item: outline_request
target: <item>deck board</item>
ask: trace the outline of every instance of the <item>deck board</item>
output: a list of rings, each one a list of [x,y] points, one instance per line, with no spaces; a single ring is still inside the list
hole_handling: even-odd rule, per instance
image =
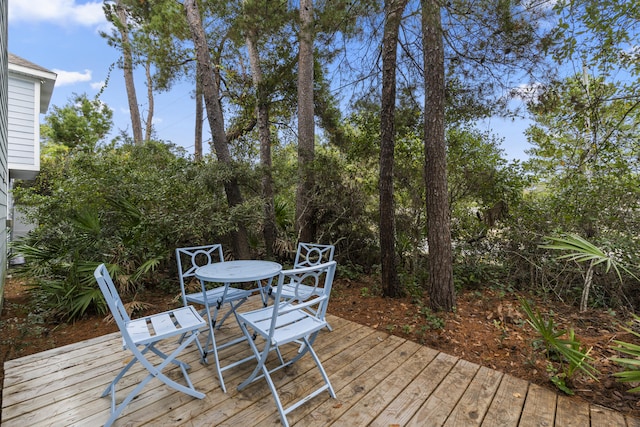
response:
[[[483,427],[513,427],[518,426],[528,389],[529,384],[527,381],[508,375],[504,375],[497,390],[493,397],[491,404],[482,424]]]
[[[557,400],[556,417],[556,424],[571,427],[578,427],[590,424],[589,423],[589,417],[590,417],[588,405],[576,399],[571,398],[567,396],[559,395]]]
[[[438,353],[432,361],[421,369],[402,393],[397,396],[386,408],[382,409],[376,418],[370,425],[384,427],[391,425],[406,425],[411,418],[418,410],[424,401],[428,398],[447,375],[454,366],[458,359],[452,356],[442,353]]]
[[[337,400],[323,393],[290,413],[288,419],[292,426],[463,426],[503,427],[514,426],[605,426],[640,427],[640,420],[578,399],[556,394],[551,390],[377,330],[333,316],[328,317],[334,331],[322,331],[314,346],[323,362],[337,395]],[[122,339],[115,333],[5,362],[1,422],[3,427],[24,426],[73,426],[102,425],[109,416],[110,399],[99,397],[120,368],[130,360],[129,353],[122,350]],[[201,364],[195,346],[190,346],[180,358],[191,365],[190,376],[196,388],[207,395],[202,401],[175,391],[153,379],[115,422],[115,426],[279,425],[279,418],[273,399],[265,382],[261,380],[239,392],[235,387],[250,374],[254,364],[249,362],[224,372],[227,394],[220,390],[214,366]],[[293,366],[279,371],[273,377],[285,405],[319,385],[321,380],[310,357],[305,357]],[[124,396],[147,374],[137,363],[119,383],[118,396]],[[250,354],[249,345],[241,344],[219,352],[224,364]],[[221,341],[240,332],[231,318],[215,336]],[[180,378],[180,369],[172,368],[167,375]],[[260,301],[256,299],[245,304],[250,308],[258,306]]]
[[[479,365],[460,359],[458,359],[456,363],[447,375],[430,396],[426,400],[406,425],[409,426],[442,426],[453,411],[460,398],[467,388],[480,367]]]
[[[557,394],[547,389],[534,384],[530,384],[525,403],[521,416],[520,427],[529,427],[550,426],[555,425],[555,415]]]
[[[483,419],[498,388],[503,375],[502,373],[482,366],[478,371],[445,423],[445,427],[468,426],[479,426]]]
[[[359,411],[360,415],[356,420],[358,425],[370,425],[377,416],[378,411],[371,411],[370,408],[384,408],[394,401],[400,396],[404,395],[405,390],[415,377],[416,372],[421,371],[424,367],[429,365],[437,355],[437,351],[424,347],[420,347],[416,352],[412,354],[406,362],[401,364],[392,374],[388,376],[366,396],[357,403],[350,411]],[[386,425],[393,424],[388,422]]]

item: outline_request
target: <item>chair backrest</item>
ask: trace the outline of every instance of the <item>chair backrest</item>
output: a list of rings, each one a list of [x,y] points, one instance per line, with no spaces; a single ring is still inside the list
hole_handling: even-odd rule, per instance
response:
[[[335,247],[332,245],[328,245],[299,242],[293,267],[294,269],[318,265],[332,261],[334,256]]]
[[[318,318],[323,321],[325,316],[334,278],[337,263],[333,261],[308,267],[285,270],[281,271],[278,278],[278,284],[275,297],[274,306],[275,307],[273,321],[284,311],[290,311],[293,309],[304,309],[308,307],[316,307],[311,312]],[[294,299],[288,296],[282,296],[283,283],[290,282],[289,289],[293,288]]]
[[[176,248],[176,257],[179,277],[183,298],[185,298],[185,278],[195,277],[195,272],[197,268],[217,262],[224,262],[223,250],[221,244],[208,245],[193,247]]]
[[[106,301],[112,315],[122,333],[126,335],[126,323],[130,321],[130,318],[122,301],[116,289],[105,264],[101,264],[94,270],[94,276]]]

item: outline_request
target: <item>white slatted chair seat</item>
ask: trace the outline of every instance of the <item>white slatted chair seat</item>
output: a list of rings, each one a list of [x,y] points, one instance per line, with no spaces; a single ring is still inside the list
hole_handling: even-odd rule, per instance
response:
[[[224,295],[224,287],[219,287],[212,289],[206,291],[206,303],[210,305],[213,303],[217,305],[219,300],[224,297],[224,301],[247,299],[253,292],[249,290],[245,290],[229,287],[226,295]],[[185,296],[187,303],[194,304],[205,305],[205,295],[201,292],[196,293],[192,293]]]
[[[184,332],[184,331],[205,326],[202,318],[191,305],[167,312],[149,316],[149,317],[132,320],[126,323],[126,328],[134,344],[141,345],[175,336]],[[123,336],[123,346],[126,350],[127,346]]]
[[[336,396],[319,358],[312,347],[319,332],[327,326],[325,315],[337,263],[333,261],[319,265],[280,272],[272,306],[237,314],[240,325],[252,349],[257,365],[249,377],[238,386],[239,391],[256,381],[264,377],[274,398],[283,425],[288,426],[287,414],[325,390],[335,399]],[[282,404],[275,385],[270,374],[294,363],[306,354],[311,355],[324,381],[322,385],[307,395],[298,399],[286,408]],[[285,361],[279,348],[288,344],[299,345],[299,351],[289,360]],[[298,288],[294,290],[295,299],[281,296],[284,282],[296,283]],[[270,369],[266,364],[269,354],[275,350],[280,360],[280,365]],[[302,290],[303,283],[311,287],[311,292]],[[263,339],[259,340],[252,339],[258,336]]]
[[[257,331],[262,331],[263,333],[257,332],[265,339],[272,339],[274,345],[278,343],[286,340],[294,334],[298,335],[295,339],[299,339],[303,336],[310,335],[321,323],[327,323],[318,319],[313,316],[298,310],[289,313],[280,315],[277,322],[275,330],[272,337],[264,334],[264,331],[268,331],[270,326],[271,317],[265,318],[257,315],[255,320],[250,320],[252,312],[242,314],[243,318],[247,321],[248,326]]]
[[[197,338],[200,329],[206,327],[206,322],[192,306],[184,307],[132,320],[129,317],[105,265],[101,264],[95,269],[94,276],[122,335],[124,349],[130,351],[133,357],[129,362],[116,376],[103,392],[100,397],[111,396],[110,418],[105,422],[105,427],[111,426],[129,403],[139,394],[147,383],[155,377],[170,387],[199,399],[205,398],[204,393],[197,391],[193,385],[187,373],[189,365],[177,359],[178,355],[194,342],[202,356],[204,352]],[[116,401],[116,386],[119,381],[135,363],[139,363],[146,368],[148,374],[117,406]],[[170,363],[179,366],[186,385],[180,384],[166,375],[162,372]],[[174,338],[183,337],[180,344],[170,354],[166,354],[155,345],[170,338]],[[148,359],[146,355],[150,351],[160,358],[160,362]]]

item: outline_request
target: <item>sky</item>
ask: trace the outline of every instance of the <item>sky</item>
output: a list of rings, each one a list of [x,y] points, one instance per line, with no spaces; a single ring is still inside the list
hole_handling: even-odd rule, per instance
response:
[[[109,46],[104,38],[100,36],[99,31],[110,31],[110,27],[104,16],[101,0],[9,0],[8,44],[10,52],[58,74],[48,112],[52,111],[53,106],[65,107],[74,94],[86,94],[91,98],[100,91],[108,77],[108,84],[100,98],[113,110],[114,136],[124,129],[131,135],[130,117],[122,69],[115,67],[109,76],[109,69],[119,58],[119,52],[114,48]],[[192,86],[188,81],[176,86],[170,93],[155,94],[154,126],[159,138],[185,147],[189,153],[193,153],[195,104],[191,96]],[[136,78],[136,87],[141,114],[145,116],[147,109],[145,79],[140,72]]]
[[[108,44],[99,34],[99,30],[110,32],[110,27],[104,16],[101,0],[9,0],[9,14],[8,37],[10,52],[56,73],[57,78],[48,113],[54,105],[60,107],[66,106],[74,94],[86,94],[91,98],[99,92],[109,77],[107,86],[100,98],[113,110],[114,136],[123,130],[131,134],[130,119],[122,69],[115,67],[109,76],[109,69],[119,58],[119,52]],[[192,98],[193,84],[184,81],[169,92],[155,95],[154,127],[158,138],[184,147],[188,153],[193,153],[195,104]],[[523,120],[514,122],[499,118],[493,118],[479,125],[480,130],[491,130],[503,139],[502,148],[507,159],[526,159],[525,150],[529,148],[523,133],[529,123]],[[142,117],[147,112],[145,77],[138,72],[136,84]],[[204,141],[210,137],[205,125]],[[206,151],[208,144],[203,147]]]

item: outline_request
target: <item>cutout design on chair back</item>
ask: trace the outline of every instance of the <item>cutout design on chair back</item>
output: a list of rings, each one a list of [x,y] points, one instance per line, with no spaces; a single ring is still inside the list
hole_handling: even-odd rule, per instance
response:
[[[299,242],[293,268],[300,268],[319,265],[328,262],[333,261],[333,259],[335,248],[333,245],[327,245]]]
[[[289,279],[288,284],[284,286],[283,291],[287,295],[281,295],[281,298],[288,299],[293,298],[293,301],[302,302],[307,300],[314,296],[320,296],[326,292],[325,288],[328,277],[325,277],[325,280],[321,282],[323,271],[316,270],[308,271],[301,273],[296,273],[294,269],[284,275]]]
[[[200,267],[217,262],[224,262],[223,250],[221,244],[213,244],[194,247],[176,248],[176,259],[183,298],[186,293],[185,290],[185,278],[195,277],[195,271]],[[184,301],[185,305],[188,302]]]

